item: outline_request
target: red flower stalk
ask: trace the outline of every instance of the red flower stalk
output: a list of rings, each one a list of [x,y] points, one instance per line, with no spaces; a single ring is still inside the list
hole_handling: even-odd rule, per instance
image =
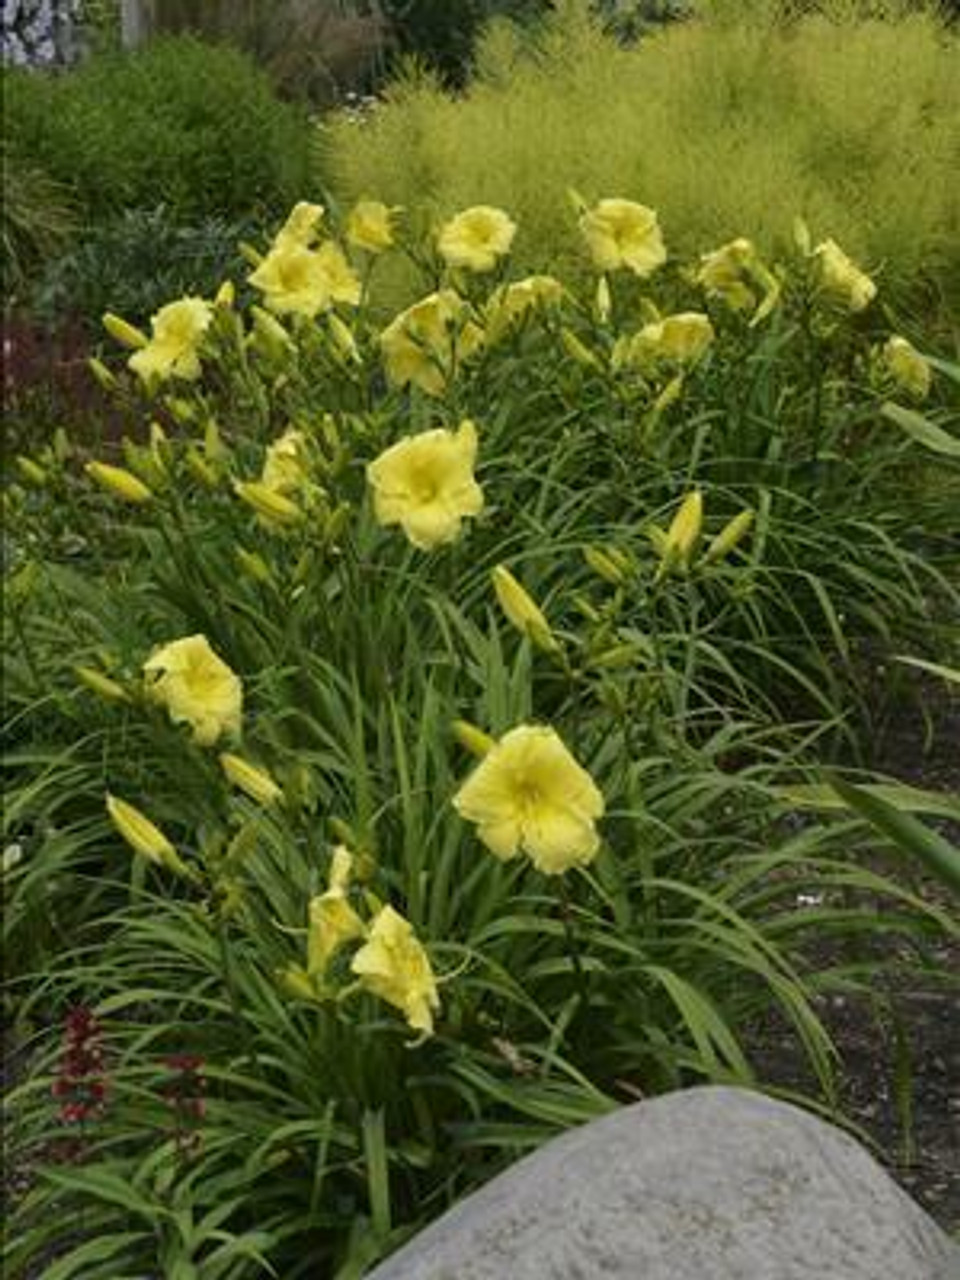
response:
[[[79,1006],[67,1012],[64,1021],[63,1045],[57,1075],[52,1086],[52,1094],[60,1103],[60,1120],[66,1124],[73,1124],[102,1117],[105,1107],[107,1084],[104,1063],[101,1027],[92,1010],[85,1006]]]
[[[206,1077],[204,1072],[205,1058],[199,1055],[177,1054],[164,1059],[165,1065],[175,1074],[163,1089],[163,1097],[174,1114],[174,1136],[179,1155],[188,1157],[196,1152],[203,1139],[198,1127],[206,1112]]]

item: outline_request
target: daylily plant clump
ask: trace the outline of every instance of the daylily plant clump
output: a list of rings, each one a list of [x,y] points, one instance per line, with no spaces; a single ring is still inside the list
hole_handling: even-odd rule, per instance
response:
[[[95,1150],[148,1198],[149,1232],[117,1235],[116,1256],[136,1268],[166,1231],[179,1190],[219,1200],[224,1177],[240,1186],[231,1237],[284,1273],[353,1274],[396,1244],[399,1231],[478,1178],[477,1150],[504,1153],[632,1097],[702,1079],[755,1082],[744,1028],[773,1005],[791,1022],[828,1102],[833,1097],[832,1050],[804,979],[801,943],[816,921],[794,912],[796,884],[817,883],[848,920],[852,889],[895,890],[850,866],[861,836],[850,826],[787,825],[782,816],[805,773],[807,744],[781,721],[789,698],[806,697],[821,715],[837,661],[796,637],[823,635],[846,655],[847,630],[887,623],[881,594],[862,600],[865,568],[921,574],[887,527],[872,535],[866,506],[854,512],[865,547],[828,571],[823,555],[850,502],[876,502],[917,436],[947,457],[951,435],[919,410],[938,399],[941,368],[878,311],[882,282],[798,221],[792,259],[767,262],[743,236],[678,262],[656,211],[631,199],[570,195],[584,254],[580,279],[514,273],[526,229],[506,211],[483,204],[454,213],[417,238],[409,211],[364,198],[339,221],[316,203],[298,203],[268,245],[243,245],[250,271],[209,297],[171,300],[143,332],[114,314],[103,321],[112,342],[92,370],[144,427],[122,443],[122,458],[80,457],[69,440],[20,463],[20,515],[36,561],[18,570],[13,599],[30,684],[42,666],[60,681],[50,710],[76,736],[87,836],[110,867],[102,956],[80,954],[62,971],[94,1000],[113,1039],[117,1133]],[[154,1167],[154,1132],[138,1123],[152,1041],[205,1061],[204,1137]],[[377,275],[385,254],[406,254],[422,274],[423,291],[394,315],[378,311]],[[829,470],[857,452],[879,460],[862,490]],[[199,1235],[164,1255],[196,1264],[206,1246]],[[28,612],[46,580],[59,623]],[[66,538],[86,556],[78,570],[60,562]]]

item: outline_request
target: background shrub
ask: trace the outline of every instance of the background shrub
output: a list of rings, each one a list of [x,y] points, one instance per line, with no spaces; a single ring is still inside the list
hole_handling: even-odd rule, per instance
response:
[[[169,209],[131,210],[119,217],[95,226],[74,242],[70,251],[49,260],[34,287],[31,300],[34,316],[49,323],[70,312],[97,322],[106,310],[118,310],[141,325],[169,299],[184,294],[213,295],[226,276],[242,277],[244,266],[236,243],[252,236],[255,223],[210,216],[188,226],[174,220]]]
[[[76,218],[69,192],[42,170],[10,155],[4,146],[2,158],[2,233],[2,273],[6,292],[15,294],[37,262],[59,250],[75,229]]]
[[[12,154],[44,168],[51,177],[70,187],[90,218],[106,217],[132,205],[152,208],[163,202],[181,221],[214,214],[233,215],[261,207],[276,209],[301,196],[308,184],[309,134],[300,110],[277,99],[265,75],[239,50],[207,46],[189,37],[159,40],[137,53],[100,55],[69,75],[53,77],[36,73],[8,72],[4,78],[6,129]]]
[[[673,24],[629,49],[606,37],[579,2],[554,15],[536,38],[496,23],[480,43],[476,79],[466,95],[455,99],[429,78],[410,76],[390,90],[386,104],[361,128],[338,122],[326,134],[335,187],[345,200],[373,190],[389,202],[411,205],[425,198],[444,213],[481,201],[509,207],[521,225],[514,252],[528,267],[581,259],[565,191],[576,186],[588,200],[614,192],[657,207],[673,253],[687,254],[736,235],[751,235],[767,252],[784,248],[795,214],[802,213],[818,235],[831,234],[889,285],[924,270],[954,292],[960,279],[960,187],[948,180],[960,161],[960,81],[956,41],[930,11],[863,21],[853,15],[811,16],[783,26],[767,6],[738,6],[738,13]]]

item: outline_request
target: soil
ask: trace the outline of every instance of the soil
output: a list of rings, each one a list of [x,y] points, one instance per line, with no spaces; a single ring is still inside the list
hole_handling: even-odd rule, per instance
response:
[[[818,1010],[840,1053],[840,1106],[896,1181],[948,1232],[960,1236],[960,941],[947,941],[929,949],[928,955],[955,979],[950,985],[918,975],[878,980],[870,997],[831,996],[822,999]],[[942,683],[931,682],[922,691],[937,712],[933,727],[918,705],[899,705],[877,746],[871,765],[875,771],[927,789],[960,796],[960,699],[947,694]],[[777,1085],[810,1089],[811,1081],[798,1068],[795,1041],[786,1029],[769,1024],[760,1029],[754,1058],[761,1078]],[[876,856],[875,869],[911,883],[912,889],[956,917],[957,900],[946,887],[905,866],[902,858]],[[960,848],[960,824],[938,823],[938,829]],[[917,959],[903,943],[896,944],[900,959]],[[830,961],[827,953],[816,959]]]

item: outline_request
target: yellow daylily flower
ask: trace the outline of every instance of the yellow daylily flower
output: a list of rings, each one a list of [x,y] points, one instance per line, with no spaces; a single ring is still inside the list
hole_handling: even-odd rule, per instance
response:
[[[143,666],[149,694],[166,709],[173,723],[186,723],[191,725],[193,741],[202,746],[210,746],[223,735],[240,736],[243,692],[241,680],[214,651],[204,635],[196,634],[167,644],[156,650]]]
[[[506,860],[525,852],[544,874],[559,874],[575,866],[588,864],[597,854],[601,842],[594,823],[604,814],[604,799],[590,776],[576,761],[553,728],[521,724],[504,735],[486,755],[455,796],[453,804],[463,819],[477,824],[479,838],[499,858]]]
[[[469,319],[469,306],[455,291],[447,289],[428,295],[394,318],[379,337],[388,377],[398,388],[412,383],[434,397],[442,395],[459,362],[470,357],[483,343],[483,332]]]
[[[346,226],[346,237],[349,243],[355,247],[373,254],[380,253],[392,246],[394,242],[392,223],[393,210],[383,203],[375,200],[359,200],[348,215]]]
[[[648,276],[666,261],[666,252],[656,213],[650,208],[625,199],[608,198],[600,200],[592,209],[585,210],[580,216],[579,225],[595,264],[603,273],[626,267],[642,278]]]
[[[930,364],[908,340],[897,334],[889,338],[881,350],[881,356],[886,369],[898,385],[917,400],[924,400],[929,393],[932,380],[932,370]]]
[[[85,464],[84,471],[103,488],[126,501],[136,504],[148,503],[154,496],[149,487],[129,470],[101,462],[93,461]]]
[[[267,309],[279,314],[299,314],[311,318],[341,301],[356,306],[361,296],[361,285],[340,248],[333,241],[328,241],[313,250],[296,243],[285,243],[272,249],[249,277],[250,283],[263,292]]]
[[[151,336],[147,344],[134,352],[127,361],[128,367],[147,383],[172,377],[193,381],[200,377],[201,367],[198,352],[212,319],[213,311],[210,303],[198,297],[186,297],[163,306],[151,319]]]
[[[300,200],[293,208],[286,221],[273,239],[272,248],[281,250],[294,247],[309,248],[320,232],[320,225],[325,213],[324,206]]]
[[[411,1028],[426,1035],[433,1034],[433,1015],[440,1007],[436,982],[426,950],[416,937],[410,923],[388,904],[380,910],[370,926],[367,941],[352,958],[351,968],[363,987],[402,1012]]]
[[[267,806],[271,805],[282,797],[282,789],[268,772],[257,767],[238,755],[225,752],[219,755],[219,762],[229,782],[258,803]]]
[[[543,612],[506,566],[498,565],[492,570],[491,577],[497,600],[508,620],[522,633],[528,636],[536,646],[548,652],[556,652],[560,647]]]
[[[876,295],[877,289],[873,280],[850,259],[833,239],[827,239],[819,244],[812,252],[816,283],[824,294],[845,306],[852,312],[858,312],[865,309]]]
[[[445,262],[452,267],[460,267],[477,273],[492,270],[500,258],[508,253],[517,229],[516,224],[503,210],[488,205],[477,205],[459,213],[442,226],[438,234],[438,249]]]
[[[410,541],[419,549],[428,549],[452,541],[459,535],[462,519],[480,514],[484,504],[483,494],[473,475],[477,449],[477,435],[473,422],[464,419],[456,432],[436,429],[405,438],[389,448],[367,467],[367,479],[374,492],[375,515],[382,525],[400,524]]]

